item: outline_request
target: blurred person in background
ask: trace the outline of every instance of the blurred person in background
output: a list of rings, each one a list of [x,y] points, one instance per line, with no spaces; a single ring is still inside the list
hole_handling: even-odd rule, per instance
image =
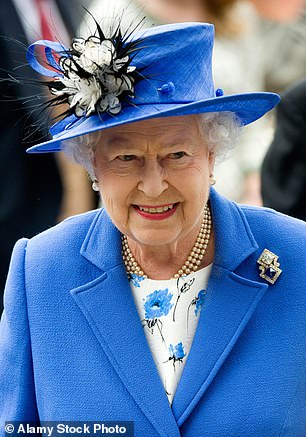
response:
[[[272,208],[284,213],[300,219],[306,221],[306,79],[290,89],[284,94],[281,102],[277,109],[277,120],[275,136],[271,145],[264,159],[262,170],[262,194],[264,205]]]
[[[306,76],[306,58],[305,54],[306,38],[306,11],[305,0],[251,0],[259,15],[259,30],[263,43],[264,49],[261,55],[263,61],[265,74],[265,90],[277,92],[283,92],[287,89]]]
[[[285,23],[292,22],[297,19],[303,10],[305,4],[305,0],[268,0],[270,1],[262,0],[250,0],[254,5],[257,11],[262,18],[272,21],[280,23]]]
[[[39,113],[34,111],[35,106],[41,102],[42,89],[37,81],[41,79],[36,75],[36,86],[31,86],[35,75],[29,66],[23,65],[25,61],[25,47],[31,42],[40,38],[51,39],[58,38],[60,34],[62,39],[70,40],[69,34],[74,33],[79,24],[82,13],[81,5],[84,1],[74,1],[74,8],[65,0],[6,0],[1,2],[0,25],[0,109],[1,113],[0,128],[0,315],[2,311],[2,295],[13,244],[21,237],[30,237],[53,225],[62,218],[72,214],[85,211],[94,206],[86,174],[80,167],[70,164],[64,157],[42,156],[27,156],[24,152],[30,145],[48,136],[48,132]],[[8,83],[7,79],[8,75],[17,79]],[[31,128],[33,132],[31,137],[27,136]],[[18,77],[23,77],[22,83],[18,82]]]

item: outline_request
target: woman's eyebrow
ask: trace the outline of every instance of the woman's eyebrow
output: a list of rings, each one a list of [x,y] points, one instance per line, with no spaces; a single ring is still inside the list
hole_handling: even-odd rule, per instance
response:
[[[165,147],[168,148],[174,147],[178,145],[186,144],[191,144],[191,138],[189,138],[181,136],[181,137],[176,138],[168,141],[166,142]]]

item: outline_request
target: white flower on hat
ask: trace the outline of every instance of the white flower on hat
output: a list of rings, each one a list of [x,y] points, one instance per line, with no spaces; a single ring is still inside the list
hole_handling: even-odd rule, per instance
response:
[[[126,91],[134,92],[134,83],[133,79],[130,79],[127,75],[123,75],[120,77],[116,77],[114,74],[106,73],[100,79],[103,85],[110,93],[113,93],[118,96],[123,92]]]
[[[54,89],[52,93],[58,96],[68,95],[68,102],[71,108],[74,108],[75,112],[78,117],[85,115],[87,116],[95,112],[95,108],[97,103],[100,98],[102,93],[100,84],[95,77],[91,77],[87,79],[82,78],[68,79],[60,79],[65,86],[62,90],[59,91]]]
[[[60,58],[59,65],[63,75],[57,77],[49,87],[52,94],[60,98],[57,100],[61,103],[66,101],[77,117],[88,116],[96,112],[100,113],[104,112],[108,112],[112,114],[118,114],[122,108],[121,100],[125,95],[132,99],[134,95],[135,78],[137,77],[136,67],[130,64],[129,50],[124,45],[120,31],[118,29],[116,34],[109,38],[105,38],[102,32],[98,32],[100,36],[91,36],[87,39],[79,38],[75,38],[72,43],[72,49]],[[135,45],[132,50],[135,51]]]
[[[111,114],[115,115],[118,114],[121,110],[122,109],[121,104],[118,98],[115,94],[111,93],[105,96],[100,100],[99,104],[99,108],[100,112],[105,112],[107,109]]]
[[[74,57],[76,63],[77,63],[86,71],[92,74],[94,74],[101,70],[103,71],[112,64],[113,58],[116,52],[113,43],[107,39],[101,42],[98,37],[92,36],[86,40],[79,38],[76,42],[74,41],[72,45],[73,49],[80,53],[79,57]]]

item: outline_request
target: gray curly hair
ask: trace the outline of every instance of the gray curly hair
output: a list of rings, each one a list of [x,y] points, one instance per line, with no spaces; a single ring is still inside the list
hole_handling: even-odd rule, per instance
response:
[[[204,136],[207,141],[209,150],[214,151],[217,161],[221,161],[227,157],[236,144],[240,134],[241,121],[231,112],[221,112],[213,113],[208,113],[198,114],[199,124]],[[101,138],[103,130],[102,130],[67,140],[63,142],[62,149],[66,156],[74,162],[84,167],[87,171],[91,179],[95,181],[95,175],[93,165],[93,160],[96,146],[99,142]]]

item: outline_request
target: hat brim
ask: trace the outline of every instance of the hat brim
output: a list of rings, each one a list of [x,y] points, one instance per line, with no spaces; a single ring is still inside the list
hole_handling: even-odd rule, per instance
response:
[[[235,113],[242,125],[246,125],[258,119],[276,106],[280,99],[278,95],[274,93],[264,92],[259,93],[247,93],[216,97],[202,101],[187,103],[170,103],[146,104],[134,106],[125,106],[117,116],[106,114],[99,115],[97,114],[86,117],[78,118],[73,115],[64,119],[53,126],[50,131],[53,135],[53,139],[34,146],[26,150],[29,153],[43,153],[56,152],[62,149],[61,145],[64,141],[100,130],[102,130],[134,122],[156,118],[214,112],[230,112]]]

